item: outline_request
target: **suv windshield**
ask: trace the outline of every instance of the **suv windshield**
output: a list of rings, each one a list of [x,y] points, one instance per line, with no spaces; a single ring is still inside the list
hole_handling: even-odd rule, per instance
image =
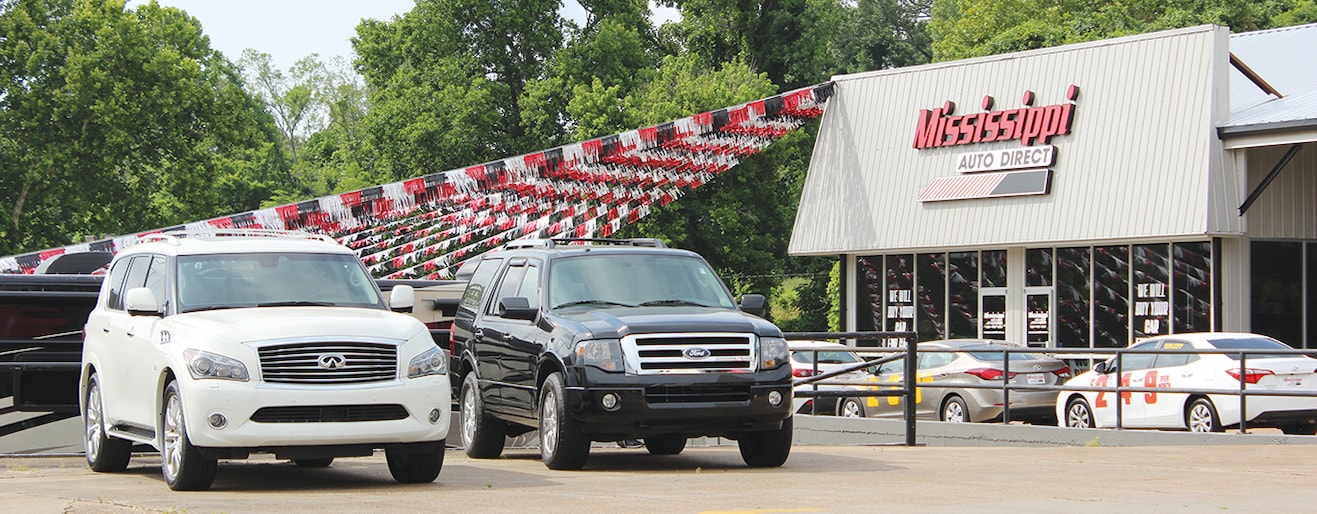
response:
[[[731,308],[735,305],[729,293],[710,267],[701,259],[680,255],[630,254],[610,253],[557,259],[553,262],[550,274],[548,298],[552,309],[566,308],[579,305],[598,306],[679,306],[692,305]]]
[[[345,254],[297,253],[249,253],[245,254],[215,254],[178,256],[178,280],[179,312],[244,307],[314,305],[386,308],[373,282],[354,256]]]

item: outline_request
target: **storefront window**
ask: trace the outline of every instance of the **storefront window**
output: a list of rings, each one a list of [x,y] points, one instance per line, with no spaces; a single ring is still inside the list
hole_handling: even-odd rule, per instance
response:
[[[909,254],[886,256],[886,285],[885,310],[886,330],[893,331],[912,331],[914,327],[915,310],[914,299],[914,254]]]
[[[1154,244],[1150,245],[1134,245],[1132,252],[1134,267],[1134,307],[1133,328],[1135,340],[1169,333],[1170,300],[1169,291],[1169,249],[1167,244]]]
[[[1056,285],[1057,303],[1056,324],[1057,347],[1090,347],[1090,247],[1079,248],[1057,248],[1056,253]]]
[[[1094,303],[1092,323],[1093,347],[1106,348],[1125,347],[1129,342],[1129,281],[1130,271],[1128,246],[1095,247],[1093,254],[1093,299]]]
[[[948,338],[978,338],[978,299],[979,295],[978,282],[978,252],[961,252],[959,253],[950,253],[948,257],[948,299],[949,309],[947,316]]]
[[[882,255],[870,257],[859,257],[856,261],[856,273],[855,282],[857,299],[855,309],[856,331],[877,331],[882,329],[883,325],[882,313],[883,289]]]
[[[919,254],[917,275],[918,287],[917,331],[920,340],[930,340],[943,339],[945,332],[946,272],[946,254],[936,253],[934,254]]]
[[[1306,299],[1307,329],[1306,336],[1302,348],[1317,348],[1317,243],[1308,243],[1306,255],[1306,271],[1305,275],[1307,292]]]
[[[982,283],[982,288],[1003,287],[1007,287],[1007,252],[1004,250],[985,250],[981,252],[982,258]]]
[[[1302,346],[1303,308],[1303,286],[1300,273],[1303,265],[1302,244],[1295,242],[1253,242],[1251,246],[1251,326],[1253,332],[1264,334],[1295,346]]]
[[[1175,291],[1173,302],[1174,316],[1174,333],[1190,332],[1208,331],[1212,329],[1211,323],[1212,303],[1211,299],[1212,247],[1211,242],[1195,242],[1173,244],[1174,251],[1172,285]]]
[[[1051,248],[1043,249],[1028,249],[1026,252],[1026,286],[1052,286],[1052,265],[1053,257]]]

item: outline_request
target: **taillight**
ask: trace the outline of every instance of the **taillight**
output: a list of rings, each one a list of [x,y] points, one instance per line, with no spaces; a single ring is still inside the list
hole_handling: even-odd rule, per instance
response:
[[[450,328],[450,337],[449,341],[450,347],[450,356],[456,356],[457,354],[455,339],[455,334]]]
[[[809,377],[815,375],[814,371],[810,369],[800,368],[793,368],[792,375],[799,378]]]
[[[964,371],[965,373],[975,376],[983,380],[1003,380],[1003,374],[1002,370],[991,368],[975,368]],[[1017,374],[1013,372],[1010,374],[1010,378],[1014,378]]]
[[[1072,370],[1067,366],[1063,366],[1058,369],[1053,371],[1053,373],[1062,378],[1068,378],[1072,376]]]
[[[1243,382],[1247,384],[1256,384],[1265,376],[1274,375],[1274,372],[1270,370],[1257,368],[1245,368],[1244,373]],[[1240,380],[1240,370],[1236,368],[1226,369],[1226,373],[1228,374],[1236,380]]]

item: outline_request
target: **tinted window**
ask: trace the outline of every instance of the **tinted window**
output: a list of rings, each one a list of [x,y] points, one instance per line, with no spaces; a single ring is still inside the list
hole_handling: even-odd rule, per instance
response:
[[[929,369],[944,366],[951,363],[955,359],[955,355],[951,353],[928,353],[921,356],[919,362],[919,369]]]
[[[529,303],[529,307],[539,309],[539,293],[538,288],[540,273],[540,267],[532,264],[528,266],[518,289],[518,296],[526,297]]]
[[[499,304],[503,299],[520,296],[518,291],[527,268],[523,265],[509,266],[498,286],[495,300],[489,303],[488,308],[488,313],[493,314],[497,313]]]
[[[808,363],[814,363],[816,356],[819,363],[852,363],[861,361],[859,357],[855,353],[848,351],[816,351],[801,350],[793,353],[793,358],[799,362]]]
[[[131,259],[126,258],[118,261],[114,264],[108,276],[103,285],[108,289],[106,300],[106,308],[114,310],[123,310],[123,280],[131,263]]]
[[[964,350],[968,352],[975,358],[979,360],[991,362],[1002,362],[1006,353],[1002,351],[1002,346],[981,345],[983,346],[975,346],[965,347]],[[1011,352],[1010,357],[1012,361],[1037,360],[1045,359],[1048,357],[1040,353],[1022,352]]]
[[[1183,352],[1161,354],[1157,355],[1154,366],[1160,368],[1182,366],[1198,359],[1197,355],[1192,353],[1193,347],[1187,343],[1178,341],[1164,341],[1157,346],[1162,349],[1171,350],[1183,350]]]
[[[1210,345],[1216,348],[1224,350],[1291,350],[1294,348],[1273,339],[1257,337],[1259,338],[1243,338],[1213,339],[1209,341]],[[1227,356],[1235,360],[1239,360],[1241,355],[1235,354],[1228,354]],[[1247,357],[1251,357],[1265,356],[1266,354],[1249,353]]]
[[[474,312],[478,310],[487,292],[489,285],[503,260],[499,258],[489,258],[481,261],[474,272],[460,302],[460,308]]]
[[[1121,354],[1118,358],[1122,372],[1152,368],[1158,355],[1149,353],[1150,354]],[[1156,349],[1156,343],[1143,343],[1131,347],[1131,349],[1140,350]],[[1115,361],[1112,364],[1114,370]]]
[[[128,291],[132,289],[145,286],[146,278],[150,263],[151,257],[146,255],[133,256],[131,260],[131,265],[127,273],[123,287],[124,295]]]

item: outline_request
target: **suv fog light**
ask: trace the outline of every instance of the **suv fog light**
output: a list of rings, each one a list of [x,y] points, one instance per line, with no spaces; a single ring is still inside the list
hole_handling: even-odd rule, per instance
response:
[[[441,411],[437,408],[431,410],[429,414],[429,421],[433,424],[438,423],[441,417]]]
[[[613,393],[606,393],[601,398],[601,404],[605,410],[612,411],[616,410],[619,406],[619,399],[617,395]]]
[[[781,405],[783,400],[783,396],[781,392],[776,390],[772,390],[768,395],[768,399],[771,405],[775,407]]]
[[[212,413],[207,418],[208,425],[215,429],[221,429],[227,426],[227,417],[220,413]]]

